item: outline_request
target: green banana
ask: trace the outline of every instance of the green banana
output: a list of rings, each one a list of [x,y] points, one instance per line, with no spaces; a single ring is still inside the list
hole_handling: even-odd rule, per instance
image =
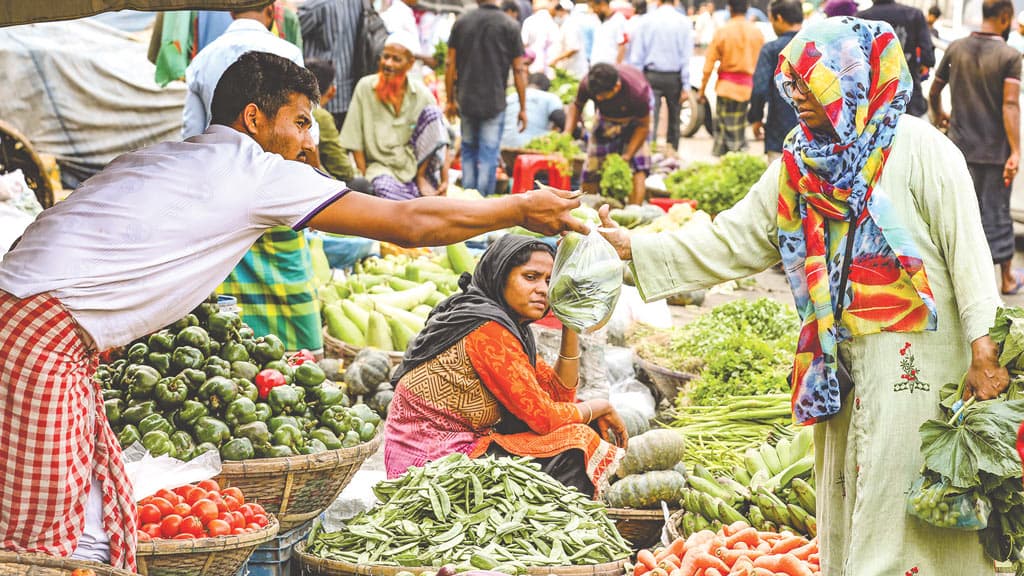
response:
[[[791,441],[787,438],[783,437],[778,440],[775,446],[776,453],[782,467],[784,469],[800,458],[800,455],[791,455]]]
[[[737,465],[733,467],[732,473],[732,477],[739,483],[745,486],[749,486],[751,477],[750,478],[750,474],[744,466]]]
[[[716,518],[718,514],[718,510],[715,497],[703,492],[698,492],[698,495],[700,503],[700,507],[699,509],[704,516],[710,520]]]
[[[788,487],[792,480],[797,477],[804,475],[810,472],[814,467],[815,460],[813,455],[808,455],[790,465],[769,480],[768,486],[776,489]]]
[[[758,506],[752,504],[748,509],[747,516],[750,521],[750,525],[762,531],[765,520],[765,517]]]
[[[778,474],[782,471],[783,467],[776,452],[774,447],[767,443],[763,443],[759,449],[762,458],[770,472],[770,477]]]
[[[710,521],[701,514],[694,514],[695,527],[695,531],[707,530],[710,526]]]
[[[690,476],[687,480],[691,487],[700,492],[725,500],[731,504],[735,502],[737,496],[727,489],[721,486],[714,480],[709,480],[695,474]]]
[[[733,503],[742,502],[750,499],[750,491],[748,487],[727,476],[723,476],[717,479],[717,483],[725,489],[732,492],[737,496],[732,501]]]
[[[717,517],[722,520],[723,524],[731,524],[735,522],[743,522],[749,525],[750,521],[731,506],[724,501],[718,499],[717,503],[718,513]]]
[[[792,487],[796,495],[801,507],[808,511],[816,511],[816,493],[814,488],[801,478],[794,478],[792,482]]]
[[[752,479],[758,472],[763,470],[767,472],[768,467],[757,448],[749,448],[744,455],[744,464]]]
[[[697,527],[696,516],[693,512],[688,511],[683,514],[682,522],[683,536],[688,537],[692,534],[698,531]]]
[[[802,508],[793,504],[789,504],[787,507],[793,526],[802,534],[807,533],[806,519],[808,515],[806,511]]]
[[[813,427],[809,426],[803,426],[793,439],[790,446],[791,460],[798,460],[809,454],[813,454],[813,435],[814,437]]]
[[[715,478],[705,467],[698,463],[694,465],[692,475],[698,477],[702,478],[710,482],[715,482]]]
[[[805,524],[807,528],[807,532],[812,538],[817,536],[817,525],[815,516],[809,515],[805,520]]]

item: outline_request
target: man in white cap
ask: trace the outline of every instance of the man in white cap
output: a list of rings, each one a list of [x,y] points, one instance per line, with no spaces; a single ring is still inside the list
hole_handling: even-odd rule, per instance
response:
[[[443,114],[425,85],[408,74],[415,61],[415,55],[419,47],[418,39],[408,32],[400,31],[388,36],[381,57],[378,73],[364,77],[357,83],[349,110],[340,134],[341,146],[353,153],[357,173],[366,179],[361,188],[380,197],[396,200],[444,194],[448,184],[447,148],[450,142],[449,133]],[[354,182],[349,185],[354,189],[360,189],[359,183]]]

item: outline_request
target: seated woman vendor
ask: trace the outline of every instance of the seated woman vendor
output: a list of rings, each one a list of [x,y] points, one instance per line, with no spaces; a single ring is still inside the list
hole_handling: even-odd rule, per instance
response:
[[[395,394],[387,418],[385,462],[389,478],[402,474],[408,469],[459,451],[473,458],[488,455],[533,456],[545,472],[565,484],[595,498],[622,455],[628,438],[622,420],[606,399],[576,402],[580,351],[576,334],[564,328],[558,362],[552,367],[537,357],[536,346],[529,324],[544,317],[548,309],[547,291],[553,264],[553,249],[542,241],[508,234],[490,246],[479,262],[472,277],[464,274],[460,282],[463,291],[441,303],[406,353],[403,362],[395,374]]]

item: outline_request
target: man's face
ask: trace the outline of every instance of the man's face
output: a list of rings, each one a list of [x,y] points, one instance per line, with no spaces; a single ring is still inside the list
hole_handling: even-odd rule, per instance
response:
[[[272,118],[268,117],[252,103],[244,112],[246,128],[250,134],[265,151],[278,154],[289,160],[306,161],[309,151],[315,148],[310,129],[312,125],[312,104],[305,95],[293,93],[286,104],[282,106]],[[253,112],[250,107],[255,108]]]
[[[605,92],[597,94],[594,97],[595,101],[600,102],[604,102],[613,98],[620,92],[621,88],[621,79],[613,86],[613,88]]]
[[[404,77],[411,68],[414,59],[407,49],[393,44],[384,46],[381,57],[380,73],[389,79],[393,78]]]
[[[788,27],[787,22],[780,16],[771,13],[771,23],[774,33],[778,36],[785,32]]]
[[[936,22],[937,18],[936,16],[930,13],[929,12],[926,16],[926,20],[928,25],[930,27],[934,26],[935,22]]]
[[[608,18],[611,14],[610,4],[606,2],[598,2],[590,1],[588,4],[592,12],[599,17],[602,21]]]

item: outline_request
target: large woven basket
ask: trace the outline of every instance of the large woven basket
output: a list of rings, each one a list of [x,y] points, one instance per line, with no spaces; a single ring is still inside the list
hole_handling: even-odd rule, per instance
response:
[[[359,565],[341,561],[319,558],[305,552],[305,542],[301,542],[294,547],[294,552],[299,557],[303,576],[393,576],[402,571],[418,574],[429,571],[436,571],[438,567],[413,567],[374,565],[364,564]],[[560,576],[621,576],[625,574],[625,568],[628,558],[604,564],[575,566],[527,568],[530,576],[546,576],[550,574]]]
[[[661,396],[670,402],[674,400],[679,392],[685,385],[689,381],[694,378],[693,374],[678,372],[662,367],[637,356],[637,362],[640,367],[646,374]]]
[[[671,515],[665,525],[665,530],[669,539],[673,541],[681,537],[684,537],[683,531],[681,527],[682,523],[682,518],[685,510],[679,510]]]
[[[144,576],[233,576],[247,561],[257,546],[274,538],[279,530],[279,523],[272,515],[270,523],[259,531],[238,535],[180,540],[170,540],[159,539],[138,543],[137,554],[138,572]]]
[[[615,524],[620,535],[631,543],[634,550],[652,547],[660,541],[665,522],[664,513],[660,510],[648,510],[617,508],[607,508],[607,515]]]
[[[114,568],[109,565],[96,562],[71,559],[40,554],[31,554],[0,551],[0,576],[68,576],[76,569],[90,569],[98,576],[132,576],[132,572],[126,570]]]
[[[352,447],[307,455],[223,462],[221,474],[215,478],[222,488],[237,486],[242,490],[247,499],[261,504],[267,511],[276,515],[282,531],[291,529],[318,515],[330,505],[347,485],[365,460],[377,451],[384,436],[381,428],[371,441]]]
[[[355,346],[334,337],[328,333],[326,327],[323,328],[323,337],[325,356],[331,358],[340,358],[345,360],[346,364],[352,361],[355,357],[364,347]],[[387,353],[392,366],[396,366],[401,363],[404,356],[403,352],[388,351]]]

